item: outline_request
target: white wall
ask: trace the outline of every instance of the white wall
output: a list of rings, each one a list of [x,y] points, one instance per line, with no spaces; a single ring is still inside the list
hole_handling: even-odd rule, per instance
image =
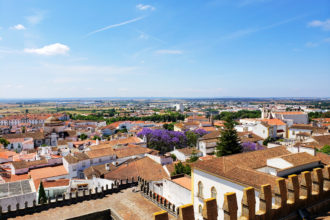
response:
[[[296,115],[283,115],[284,120],[285,119],[289,119],[293,120],[293,123],[296,124],[308,124],[308,115],[306,114],[298,114]]]
[[[288,169],[281,171],[277,172],[277,176],[281,176],[280,177],[289,175],[300,171],[312,169],[313,168],[319,166],[319,162],[315,162],[313,163],[307,164],[302,166],[294,167],[290,169]]]
[[[311,148],[303,147],[301,146],[297,147],[293,147],[287,146],[287,150],[293,153],[305,152],[311,154],[309,155],[315,156],[315,149]]]
[[[146,154],[146,156],[158,163],[162,165],[171,164],[173,163],[173,159],[170,157],[158,156],[156,155]]]
[[[268,128],[265,126],[261,124],[258,124],[252,128],[252,132],[257,135],[263,138],[264,139],[266,139],[267,138],[269,134],[268,133]]]
[[[211,188],[215,186],[217,193],[218,215],[218,220],[223,220],[223,212],[222,208],[224,200],[224,194],[228,192],[235,192],[237,197],[238,205],[238,217],[241,213],[241,205],[240,205],[243,195],[243,190],[245,187],[218,177],[217,177],[196,169],[194,169],[192,174],[193,188],[193,196],[194,200],[193,201],[195,216],[195,220],[203,220],[202,216],[199,214],[198,209],[199,205],[203,205],[203,199],[199,198],[197,194],[198,192],[198,183],[200,180],[203,184],[203,193],[204,199],[211,198]],[[259,201],[258,197],[260,192],[255,191],[256,201],[256,210],[259,206]]]
[[[87,179],[89,180],[83,179],[75,179],[71,180],[70,185],[71,188],[77,188],[77,185],[80,184],[87,183],[88,185],[88,189],[94,189],[96,186],[99,190],[103,186],[105,190],[107,184],[110,190],[112,184],[114,183],[114,181],[105,179],[98,178],[95,178],[91,179]]]
[[[202,156],[205,156],[209,154],[213,154],[215,150],[216,144],[217,142],[216,141],[214,142],[199,141],[198,145],[198,149],[202,152]]]
[[[307,133],[311,134],[311,130],[304,129],[300,129],[290,128],[289,129],[288,136],[289,134],[288,138],[292,138],[296,139],[297,138],[297,134],[302,133]]]
[[[164,179],[163,182],[163,197],[164,197],[172,203],[175,204],[176,207],[179,206],[192,203],[191,202],[191,191],[174,182],[170,180]]]
[[[23,194],[15,196],[10,197],[0,198],[0,206],[2,206],[2,210],[5,211],[9,210],[8,209],[8,205],[11,205],[11,210],[16,210],[16,204],[18,203],[20,204],[20,208],[25,207],[25,203],[26,201],[28,202],[28,206],[31,207],[33,204],[33,200],[36,200],[36,192],[32,192],[32,193]]]
[[[175,155],[178,160],[183,161],[187,161],[185,160],[189,159],[189,157],[185,157],[187,156],[181,152],[177,151],[179,150],[175,150],[171,152],[170,153]]]
[[[267,166],[274,167],[279,169],[283,169],[293,166],[292,164],[281,158],[270,158],[272,159],[267,159],[267,163],[266,161]]]

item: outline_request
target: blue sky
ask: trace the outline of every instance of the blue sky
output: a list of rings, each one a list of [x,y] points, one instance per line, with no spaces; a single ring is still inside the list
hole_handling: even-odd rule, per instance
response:
[[[326,0],[311,1],[301,0],[183,0],[149,1],[97,0],[93,1],[73,0],[0,0],[0,98],[103,97],[224,97],[232,96],[249,97],[330,97],[330,2]]]

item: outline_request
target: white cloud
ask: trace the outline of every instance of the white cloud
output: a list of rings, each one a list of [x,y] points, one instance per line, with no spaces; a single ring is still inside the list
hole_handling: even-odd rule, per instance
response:
[[[157,37],[151,35],[139,30],[136,31],[140,34],[139,37],[141,39],[147,40],[150,39],[155,40],[161,43],[165,44],[166,42],[162,40]]]
[[[180,50],[171,50],[165,49],[163,50],[157,50],[156,53],[159,54],[177,54],[175,55],[181,54],[184,52]]]
[[[7,89],[20,89],[24,87],[23,85],[19,84],[6,84],[1,86]]]
[[[325,38],[325,39],[317,41],[318,42],[308,42],[304,45],[307,47],[312,48],[320,46],[323,44],[330,43],[330,38]]]
[[[12,27],[11,28],[11,29],[20,30],[25,30],[26,29],[22,24],[18,24]]]
[[[299,16],[295,17],[285,20],[275,23],[265,26],[255,28],[251,28],[241,29],[230,33],[221,37],[220,40],[227,40],[234,39],[242,37],[255,33],[266,30],[278,27],[305,17],[305,15],[301,15],[303,16]]]
[[[89,36],[98,32],[104,31],[109,29],[125,25],[131,23],[138,21],[144,18],[145,17],[139,17],[126,21],[116,24],[110,25],[105,27],[91,32],[86,35],[87,36]]]
[[[39,23],[44,19],[44,15],[45,13],[41,11],[38,11],[33,15],[25,17],[28,23],[32,25],[35,25]]]
[[[59,77],[61,78],[56,78],[51,81],[55,84],[71,83],[76,82],[81,79],[79,79],[72,77]]]
[[[126,88],[119,88],[118,91],[122,92],[126,92],[130,89]]]
[[[0,41],[3,39],[0,35]]]
[[[330,31],[330,19],[328,19],[324,21],[316,20],[312,21],[307,24],[308,27],[319,27],[326,31]]]
[[[54,55],[63,55],[67,54],[70,49],[69,47],[63,44],[58,43],[54,43],[56,44],[47,45],[41,48],[28,48],[24,49],[24,52],[29,53],[31,53],[36,54],[49,56]]]
[[[307,47],[311,48],[319,46],[319,44],[314,42],[308,42],[304,45]]]
[[[151,6],[152,5],[148,5],[138,4],[136,7],[137,9],[142,10],[151,10],[151,11],[155,10],[155,7]]]
[[[149,36],[148,35],[144,33],[140,33],[139,38],[140,39],[144,39],[145,40],[149,39]]]
[[[22,51],[16,50],[13,49],[0,47],[0,55],[1,53],[8,54],[18,54],[22,53]]]

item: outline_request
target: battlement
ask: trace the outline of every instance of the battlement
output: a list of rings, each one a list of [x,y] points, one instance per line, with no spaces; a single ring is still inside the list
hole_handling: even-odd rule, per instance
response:
[[[330,207],[330,167],[329,165],[324,168],[315,168],[312,172],[306,171],[301,173],[299,177],[296,175],[290,175],[287,180],[283,178],[278,178],[276,182],[276,186],[273,191],[270,184],[262,185],[259,196],[259,207],[256,208],[255,188],[251,187],[244,188],[242,201],[237,201],[235,192],[229,192],[224,195],[224,202],[222,208],[223,215],[225,220],[274,219],[296,219],[298,216],[298,210],[306,209],[312,214],[316,214],[326,210]],[[217,202],[215,198],[204,199],[203,212],[202,210],[203,219],[216,220],[218,215]],[[195,219],[194,213],[193,204],[188,204],[176,208],[176,216],[181,220],[190,220]],[[154,213],[154,220],[168,220],[168,212],[162,212]],[[139,180],[139,184],[144,194],[154,195],[146,186],[144,180]],[[243,209],[240,217],[237,213],[239,204]],[[273,198],[275,202],[272,204]]]
[[[111,186],[107,185],[104,187],[97,187],[93,189],[79,191],[68,193],[63,194],[62,198],[57,197],[53,200],[48,199],[47,203],[37,204],[36,200],[32,200],[34,201],[29,206],[28,201],[25,201],[23,208],[18,202],[15,207],[11,207],[9,204],[8,207],[5,207],[5,212],[3,207],[0,206],[0,219],[14,218],[14,217],[27,215],[28,214],[32,214],[36,212],[40,212],[55,207],[66,206],[87,200],[89,200],[101,198],[109,194],[117,193],[122,190],[131,187],[136,186],[138,182],[134,178],[125,180],[115,181]]]

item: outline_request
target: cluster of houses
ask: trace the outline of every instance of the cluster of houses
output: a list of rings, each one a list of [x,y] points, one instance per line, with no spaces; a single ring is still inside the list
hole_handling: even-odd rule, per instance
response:
[[[256,188],[256,198],[263,184],[275,184],[276,178],[281,177],[286,178],[292,174],[299,174],[303,171],[324,167],[330,164],[330,156],[317,151],[323,147],[330,144],[329,119],[323,119],[309,123],[307,114],[299,111],[291,112],[262,109],[262,117],[254,119],[240,119],[235,127],[239,136],[241,143],[250,142],[263,145],[264,140],[270,137],[275,139],[261,150],[221,157],[215,157],[216,145],[221,135],[221,130],[224,126],[224,121],[214,120],[205,116],[193,114],[184,120],[174,124],[174,131],[180,131],[202,129],[207,133],[198,139],[194,148],[176,149],[162,156],[157,150],[149,149],[145,138],[139,138],[136,134],[144,128],[161,129],[164,123],[141,121],[120,121],[108,125],[104,122],[90,121],[77,121],[71,120],[65,115],[47,115],[47,118],[35,119],[29,114],[14,120],[10,117],[0,119],[0,125],[15,127],[15,132],[3,132],[0,137],[9,141],[8,146],[0,146],[0,189],[9,189],[7,193],[0,193],[0,205],[4,208],[19,201],[32,203],[38,196],[41,182],[45,189],[47,197],[53,199],[66,193],[87,189],[104,186],[118,180],[123,180],[140,177],[147,181],[149,189],[176,206],[193,203],[196,219],[202,219],[203,199],[213,197],[217,199],[218,209],[220,214],[225,192],[236,192],[238,199],[242,199],[244,189],[247,185]],[[191,175],[185,174],[173,175],[179,161],[191,167]],[[17,184],[26,189],[16,193],[9,191]],[[188,160],[194,156],[199,158],[194,162]],[[182,111],[183,107],[179,105],[177,110]],[[87,138],[80,138],[83,133]],[[217,219],[222,219],[221,214]]]

